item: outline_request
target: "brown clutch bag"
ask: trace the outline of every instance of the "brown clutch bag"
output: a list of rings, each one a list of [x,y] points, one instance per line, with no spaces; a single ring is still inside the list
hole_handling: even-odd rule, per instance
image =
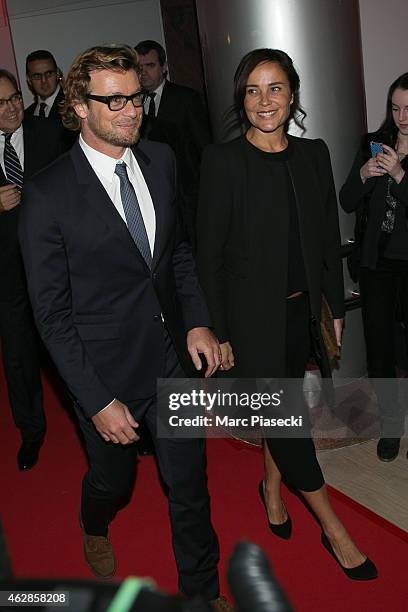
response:
[[[320,323],[322,336],[330,362],[331,361],[340,359],[340,350],[337,344],[333,320],[333,316],[329,306],[324,296],[322,296],[321,315],[321,319]]]

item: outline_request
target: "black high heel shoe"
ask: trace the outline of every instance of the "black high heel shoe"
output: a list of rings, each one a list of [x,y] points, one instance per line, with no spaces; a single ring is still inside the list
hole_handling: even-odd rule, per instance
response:
[[[266,512],[268,520],[268,524],[270,529],[273,534],[287,541],[291,537],[292,529],[292,522],[289,514],[287,519],[284,523],[280,524],[274,524],[269,521],[267,509],[264,492],[264,483],[262,479],[259,484],[258,490]]]
[[[353,580],[372,580],[378,578],[378,572],[376,567],[372,561],[367,557],[365,561],[361,564],[356,567],[352,568],[346,568],[342,565],[337,557],[329,540],[323,531],[321,535],[321,540],[323,545],[329,553],[335,560],[341,568],[347,577]]]

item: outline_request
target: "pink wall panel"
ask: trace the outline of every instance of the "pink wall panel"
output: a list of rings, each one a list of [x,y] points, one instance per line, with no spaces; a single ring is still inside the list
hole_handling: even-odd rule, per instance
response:
[[[9,24],[9,19],[8,17],[6,0],[0,0],[0,67],[8,70],[18,77],[15,59],[13,44]]]

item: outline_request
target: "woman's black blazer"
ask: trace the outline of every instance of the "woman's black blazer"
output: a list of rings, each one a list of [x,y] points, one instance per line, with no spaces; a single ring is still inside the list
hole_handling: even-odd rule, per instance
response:
[[[284,375],[288,242],[287,225],[285,232],[278,210],[274,216],[273,193],[270,194],[272,216],[267,225],[257,218],[259,198],[266,197],[249,188],[251,182],[248,144],[242,136],[228,143],[211,145],[205,150],[202,165],[197,231],[198,237],[198,271],[214,323],[215,332],[221,342],[230,341],[235,355],[236,366],[230,373],[237,377],[271,377]],[[297,205],[301,242],[310,299],[312,317],[318,322],[320,318],[321,298],[324,294],[336,318],[344,317],[344,294],[337,203],[328,148],[323,141],[288,136],[292,153],[286,162]]]
[[[360,266],[376,269],[378,254],[378,247],[381,231],[381,225],[385,215],[388,175],[370,178],[363,184],[360,175],[360,169],[367,160],[369,155],[368,142],[374,135],[366,135],[362,147],[358,150],[349,174],[339,193],[340,204],[346,212],[364,212],[364,233],[362,241]],[[406,171],[405,176],[398,185],[395,181],[391,185],[391,193],[403,206],[408,206],[408,157],[403,160],[403,166]]]

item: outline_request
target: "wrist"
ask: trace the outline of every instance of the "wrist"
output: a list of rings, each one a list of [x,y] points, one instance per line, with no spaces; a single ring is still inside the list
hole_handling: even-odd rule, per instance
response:
[[[401,182],[405,175],[405,171],[401,168],[400,169],[393,177],[394,181],[399,184]]]

